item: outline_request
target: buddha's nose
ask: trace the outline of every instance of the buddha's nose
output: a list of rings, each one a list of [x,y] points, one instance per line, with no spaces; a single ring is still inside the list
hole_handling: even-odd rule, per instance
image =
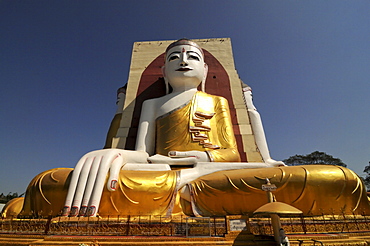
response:
[[[180,63],[180,66],[187,66],[188,65],[187,61],[183,59]]]

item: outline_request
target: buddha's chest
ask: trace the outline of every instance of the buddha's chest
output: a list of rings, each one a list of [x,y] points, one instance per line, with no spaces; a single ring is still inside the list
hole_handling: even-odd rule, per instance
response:
[[[187,104],[192,100],[194,93],[182,93],[184,94],[169,96],[171,95],[169,95],[165,97],[161,100],[157,101],[155,108],[156,112],[156,118],[161,117],[170,113],[182,107]]]

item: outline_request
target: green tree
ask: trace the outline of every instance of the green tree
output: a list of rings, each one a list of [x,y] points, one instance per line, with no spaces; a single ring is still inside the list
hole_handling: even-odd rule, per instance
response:
[[[366,177],[363,180],[366,186],[368,191],[370,190],[370,162],[369,160],[369,165],[365,167],[364,171],[362,172],[366,173]]]
[[[17,192],[13,193],[9,192],[8,195],[5,196],[2,192],[0,195],[0,203],[6,203],[14,198],[21,197],[25,194],[23,193],[20,195],[19,196]]]
[[[315,151],[307,155],[296,155],[292,156],[287,159],[283,160],[285,164],[293,166],[298,165],[322,164],[327,165],[336,165],[345,167],[347,166],[341,159],[333,157],[332,155],[327,154],[324,152]],[[370,171],[370,166],[369,168],[369,173]],[[370,181],[370,176],[369,179]]]

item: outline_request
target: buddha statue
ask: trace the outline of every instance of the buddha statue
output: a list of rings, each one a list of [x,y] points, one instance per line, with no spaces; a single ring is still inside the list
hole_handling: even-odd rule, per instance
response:
[[[143,101],[135,146],[134,150],[115,148],[109,148],[88,153],[81,158],[74,168],[57,168],[46,171],[36,176],[31,182],[27,190],[22,213],[25,216],[35,212],[42,216],[51,215],[76,216],[155,215],[185,214],[191,216],[218,216],[242,214],[250,214],[259,207],[267,202],[266,193],[260,189],[267,178],[278,187],[274,194],[277,201],[288,203],[302,210],[305,215],[312,215],[326,213],[370,213],[369,204],[364,186],[360,178],[351,170],[338,166],[314,165],[287,167],[282,162],[273,160],[269,155],[260,116],[253,105],[251,91],[247,85],[242,90],[254,134],[256,144],[262,156],[262,162],[242,162],[234,132],[228,102],[225,98],[204,92],[208,68],[204,58],[204,51],[197,43],[186,39],[181,39],[170,44],[165,51],[165,59],[162,70],[167,90],[167,95]]]

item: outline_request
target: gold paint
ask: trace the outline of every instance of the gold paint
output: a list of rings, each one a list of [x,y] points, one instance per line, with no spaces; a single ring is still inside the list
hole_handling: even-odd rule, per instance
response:
[[[39,191],[43,199],[49,204],[51,204],[51,203],[46,197],[43,192],[42,188],[41,184],[42,186],[42,181],[45,177],[46,175],[50,174],[51,180],[53,181],[55,180],[52,175],[53,173],[51,170],[50,172],[46,172],[41,176],[39,182],[38,180],[38,185]]]
[[[57,169],[48,170],[36,176],[30,183],[26,191],[23,208],[21,214],[21,215],[26,216],[30,216],[36,213],[44,216],[53,215],[57,215],[63,208],[70,180],[70,174],[73,169],[69,168],[55,168]]]
[[[227,177],[228,181],[233,188],[237,190],[239,190],[239,189],[233,182],[229,177]]]
[[[179,200],[176,195],[177,171],[133,171],[121,170],[119,177],[119,188],[115,191],[111,192],[104,187],[101,203],[99,209],[99,215],[103,217],[122,215],[166,215],[173,206],[173,213],[176,214],[181,212],[179,205]],[[33,179],[28,187],[23,209],[23,215],[28,216],[34,211],[41,215],[46,216],[51,215],[56,216],[63,208],[69,184],[72,169],[62,168],[47,171],[40,174]],[[56,184],[55,180],[60,180]]]
[[[103,193],[102,199],[99,210],[99,215],[102,216],[110,214],[113,215],[166,215],[171,204],[172,199],[177,199],[173,195],[176,189],[177,179],[176,171],[133,171],[121,170],[119,181],[120,189],[114,192],[109,192],[105,189]],[[111,194],[112,200],[105,199],[105,198],[107,194]],[[111,209],[113,203],[116,207],[118,212],[114,212],[112,208]],[[128,189],[126,185],[128,181],[130,184]],[[179,209],[174,209],[178,212]]]
[[[287,175],[286,176],[286,172],[284,170],[283,175],[279,181],[277,182],[282,182],[282,180],[284,180],[288,181],[292,178],[292,174],[291,173]],[[284,189],[289,182],[284,182],[286,183],[282,185],[279,189]]]
[[[241,179],[241,181],[245,187],[247,187],[248,190],[260,191],[260,189],[255,188],[251,186],[245,181],[243,180],[245,179]],[[246,190],[242,192],[247,192],[247,190]]]
[[[357,185],[355,189],[353,190],[352,194],[356,194],[354,193],[359,192],[360,194],[361,196],[364,192],[366,196],[367,196],[365,192],[363,191],[365,191],[365,187],[363,182],[359,179],[357,181]],[[358,201],[356,205],[353,210],[353,211],[357,210],[360,205],[360,201]],[[349,170],[350,172],[353,176],[357,176],[358,175],[351,170]],[[368,199],[370,198],[368,197],[367,197]]]
[[[346,214],[361,213],[370,214],[369,201],[364,191],[365,189],[359,177],[348,169],[336,166],[324,165],[309,165],[303,166],[235,170],[219,172],[204,176],[190,183],[193,204],[181,200],[182,209],[179,205],[180,200],[176,184],[178,179],[176,171],[133,171],[121,170],[118,191],[110,192],[104,188],[101,204],[99,210],[99,215],[103,217],[122,215],[165,215],[181,213],[182,210],[189,215],[193,215],[192,205],[204,216],[235,214],[251,214],[259,207],[268,202],[265,192],[261,190],[263,177],[271,177],[277,188],[273,193],[277,201],[290,204],[303,211],[304,215],[341,214],[343,209]],[[23,214],[27,216],[33,211],[40,213],[45,216],[58,214],[63,207],[68,188],[71,169],[55,169],[42,173],[33,179],[27,190]],[[56,185],[55,180],[60,180]]]
[[[198,179],[190,184],[193,201],[200,201],[197,205],[204,214],[232,214],[251,213],[253,207],[263,204],[267,201],[265,192],[261,191],[261,182],[253,178],[254,176],[265,177],[278,177],[273,182],[278,188],[274,193],[278,201],[294,202],[296,207],[302,207],[306,214],[314,213],[321,214],[321,209],[327,213],[332,208],[339,214],[339,210],[345,207],[345,212],[364,212],[370,214],[369,203],[364,186],[358,176],[348,169],[323,165],[317,166],[235,170],[212,174]],[[113,215],[114,211],[120,215],[140,213],[144,211],[151,214],[162,214],[166,209],[166,205],[160,203],[162,198],[165,202],[175,197],[178,203],[176,184],[176,176],[172,171],[161,173],[130,172],[122,171],[120,175],[119,189],[115,192],[110,192],[105,189],[103,193],[102,204],[98,212],[102,216]],[[54,169],[53,172],[41,174],[35,177],[29,185],[24,203],[24,214],[43,211],[44,215],[48,215],[50,210],[55,216],[63,207],[65,198],[69,183],[71,169]],[[222,98],[210,96],[213,100],[215,114],[209,121],[209,132],[200,134],[200,137],[208,136],[212,143],[220,142],[222,150],[207,150],[215,161],[240,161],[236,148],[227,102]],[[203,151],[208,149],[196,143],[192,143],[188,126],[182,127],[183,123],[190,120],[190,106],[188,105],[167,117],[173,117],[171,132],[161,134],[167,130],[167,123],[157,120],[157,150],[165,156],[171,148],[178,151],[191,149]],[[243,135],[244,143],[249,160],[260,161],[262,160],[255,146],[253,135]],[[116,115],[114,121],[115,127],[111,127],[108,135],[106,148],[111,147],[113,137],[123,138],[122,132],[117,133],[119,122],[121,115]],[[143,68],[143,62],[139,58],[139,63],[135,62],[133,71],[140,76]],[[135,97],[136,93],[131,93],[137,88],[135,83],[129,90],[128,96]],[[125,106],[134,107],[133,98],[128,98]],[[186,201],[182,201],[185,212],[191,204]],[[122,128],[126,129],[126,123],[132,120],[121,120]],[[117,144],[122,148],[125,140],[117,140]],[[227,71],[235,74],[235,69],[232,65]],[[130,83],[141,80],[130,76]],[[233,94],[241,92],[233,85]],[[233,96],[234,100],[242,100],[241,97]],[[231,54],[226,59],[233,59]],[[226,61],[223,56],[219,61]],[[158,182],[157,177],[164,178]],[[158,197],[157,203],[152,202]],[[342,175],[338,170],[342,169]],[[138,74],[136,67],[140,70]],[[340,192],[337,192],[339,186]]]
[[[346,214],[354,212],[360,213],[364,212],[369,213],[369,203],[363,187],[359,190],[359,184],[362,185],[360,178],[348,169],[336,166],[326,165],[307,165],[305,166],[282,167],[259,169],[249,169],[226,171],[222,173],[218,172],[203,177],[191,183],[195,203],[193,204],[203,216],[222,215],[227,211],[232,214],[249,214],[267,202],[266,194],[261,190],[262,182],[253,177],[271,177],[277,175],[274,183],[278,188],[273,193],[277,201],[291,204],[302,211],[306,215],[310,215],[333,214],[331,213],[341,214],[343,209]],[[191,215],[192,213],[186,203],[183,203],[185,213]],[[198,190],[200,182],[202,185],[202,191]]]
[[[156,183],[157,186],[161,186],[165,185],[165,182],[166,184],[168,178],[170,174],[168,173],[167,173],[163,174],[164,175],[158,177],[157,179],[159,179],[159,182]]]
[[[16,217],[21,211],[23,206],[24,200],[24,198],[23,197],[19,197],[11,200],[4,206],[1,212],[1,218],[5,218],[6,219]]]
[[[307,186],[307,182],[308,170],[306,168],[302,167],[302,168],[304,171],[304,176],[302,184],[303,184],[303,187],[300,193],[297,198],[293,201],[292,200],[292,204],[294,204],[300,202],[300,200],[304,198],[305,197],[304,194],[307,189],[304,188]],[[286,182],[285,186],[287,184]]]
[[[338,195],[337,199],[339,199],[341,195],[342,195],[345,190],[346,184],[347,183],[346,181],[342,187],[341,191]],[[349,180],[348,179],[348,178],[345,172],[341,169],[343,172],[343,176],[345,177],[345,181]],[[353,190],[352,194],[356,192],[354,191],[356,191],[358,186]],[[358,182],[357,183],[358,185]]]
[[[226,99],[217,96],[213,96],[202,92],[196,92],[196,98],[186,105],[164,116],[157,119],[156,124],[156,154],[167,155],[169,151],[186,151],[190,150],[207,151],[213,160],[227,162],[240,161],[240,157],[238,152]],[[204,128],[196,126],[192,119],[193,113],[198,112],[196,120],[203,114],[203,123],[211,129],[205,131]],[[197,141],[193,140],[192,135],[194,131],[198,132],[196,137]],[[217,145],[221,149],[214,149]],[[193,131],[190,132],[191,129],[197,129]],[[206,137],[208,139],[202,139]]]
[[[50,176],[53,181],[58,182],[60,181],[55,177],[54,176],[54,171],[53,173],[52,171]]]
[[[113,207],[118,214],[119,212],[119,211],[117,207],[114,202],[114,201],[110,195],[110,200]]]
[[[114,147],[113,144],[113,139],[116,137],[118,130],[119,129],[122,116],[122,113],[118,113],[120,114],[115,114],[114,118],[113,118],[109,129],[107,134],[106,141],[104,148],[105,149]]]
[[[269,202],[271,203],[267,203],[256,210],[253,214],[303,214],[301,213],[303,212],[298,209],[285,203],[277,202]]]

